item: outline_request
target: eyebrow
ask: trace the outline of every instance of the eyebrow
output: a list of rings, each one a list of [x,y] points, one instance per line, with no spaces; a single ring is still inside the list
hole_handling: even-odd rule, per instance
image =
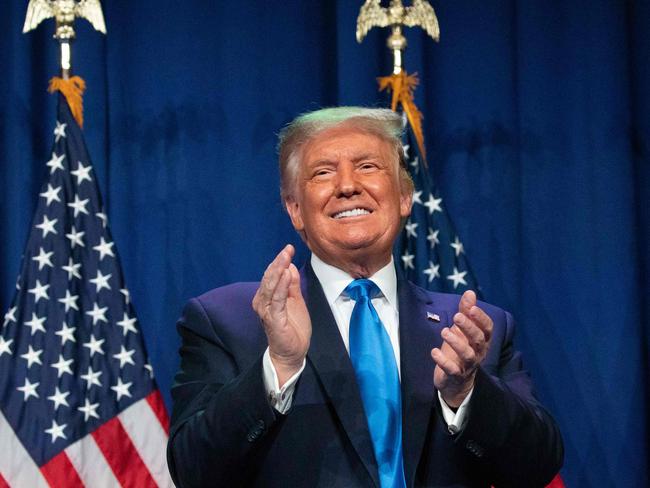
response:
[[[352,162],[356,163],[363,160],[370,159],[380,159],[379,153],[371,153],[367,152],[355,156],[351,158]],[[331,164],[337,161],[332,158],[323,157],[310,162],[309,165]]]

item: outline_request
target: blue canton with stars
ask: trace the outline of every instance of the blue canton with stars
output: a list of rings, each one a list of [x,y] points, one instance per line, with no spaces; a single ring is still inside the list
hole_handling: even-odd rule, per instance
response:
[[[95,177],[80,128],[72,117],[67,102],[60,96],[52,156],[47,163],[48,177],[42,189],[11,306],[4,316],[0,337],[0,408],[20,440],[40,467],[66,447],[94,430],[133,403],[143,398],[155,388],[152,369],[147,362],[143,341],[122,275],[117,253],[108,228]]]
[[[438,190],[430,179],[428,172],[423,163],[412,133],[408,126],[404,149],[409,169],[415,188],[411,214],[395,246],[395,260],[401,267],[407,278],[421,287],[434,291],[460,293],[472,288],[480,297],[480,288],[476,279],[470,268],[463,245],[443,204],[443,200]]]

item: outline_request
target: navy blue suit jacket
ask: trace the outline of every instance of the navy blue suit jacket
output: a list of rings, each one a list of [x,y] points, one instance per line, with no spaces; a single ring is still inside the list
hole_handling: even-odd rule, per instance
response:
[[[181,365],[172,390],[174,403],[168,453],[170,471],[177,486],[342,487],[379,487],[378,472],[354,371],[329,306],[310,265],[302,270],[302,288],[312,321],[313,332],[305,368],[297,384],[291,410],[282,416],[269,405],[263,381],[262,358],[268,340],[250,303],[259,283],[240,283],[216,289],[189,301],[177,326],[182,339]],[[403,453],[407,486],[437,487],[544,486],[560,468],[563,454],[561,437],[555,423],[532,396],[530,378],[523,370],[519,354],[513,348],[514,323],[509,313],[488,304],[480,304],[495,322],[490,351],[478,371],[467,424],[460,434],[450,435],[443,420],[433,383],[434,364],[429,351],[441,345],[440,329],[451,324],[458,307],[459,296],[428,292],[398,277],[403,423]],[[427,318],[427,312],[438,315],[440,323]]]

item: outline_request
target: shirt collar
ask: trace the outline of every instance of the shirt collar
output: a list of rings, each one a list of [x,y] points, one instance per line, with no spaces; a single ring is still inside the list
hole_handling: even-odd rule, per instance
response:
[[[334,303],[353,279],[349,274],[342,270],[324,262],[312,252],[311,259],[311,265],[322,287],[328,303],[332,306]],[[388,301],[390,305],[397,309],[397,278],[394,264],[392,256],[390,262],[369,278],[377,285],[383,295]]]

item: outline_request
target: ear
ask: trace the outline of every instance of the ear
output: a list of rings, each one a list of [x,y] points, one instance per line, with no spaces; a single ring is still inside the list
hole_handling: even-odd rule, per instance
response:
[[[288,197],[285,201],[285,207],[290,217],[293,226],[296,231],[301,232],[304,228],[304,223],[302,217],[301,209],[299,203],[292,197]]]
[[[411,191],[406,190],[401,192],[400,197],[400,215],[403,219],[410,215],[412,206],[412,199],[413,195]]]

